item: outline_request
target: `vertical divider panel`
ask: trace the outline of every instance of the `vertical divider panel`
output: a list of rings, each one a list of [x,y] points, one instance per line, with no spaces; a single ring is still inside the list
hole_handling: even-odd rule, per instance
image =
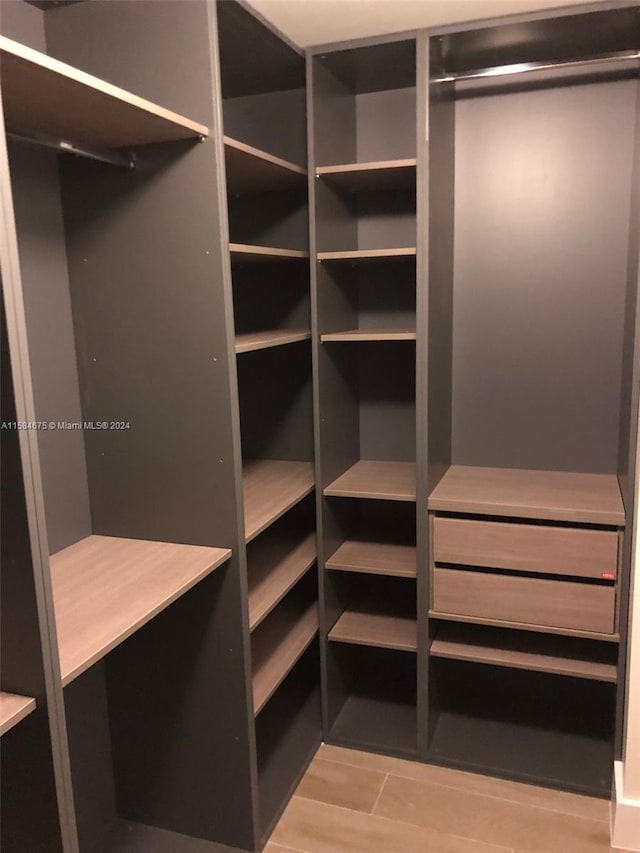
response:
[[[24,639],[41,658],[32,675],[33,685],[30,689],[37,701],[46,703],[38,713],[48,714],[51,756],[56,789],[61,841],[64,853],[77,853],[78,845],[62,689],[54,621],[53,603],[48,559],[49,554],[40,468],[37,431],[19,430],[16,441],[24,487],[23,499],[28,527],[28,542],[22,542],[22,556],[28,564],[25,568],[33,570],[33,584],[21,585],[26,598],[14,604],[32,612],[31,636]],[[17,421],[32,423],[36,420],[15,222],[3,114],[0,108],[0,261],[2,268],[2,296],[6,317],[8,350],[10,354],[14,409],[12,413]],[[3,572],[9,572],[17,566],[3,566]],[[5,638],[6,623],[3,627],[3,642]]]
[[[429,40],[425,30],[417,33],[416,56],[416,146],[417,158],[416,181],[416,451],[416,532],[417,672],[417,748],[419,758],[425,758],[427,749],[428,715],[429,629],[428,611],[429,607],[429,541],[427,525],[429,414],[428,398],[429,342],[428,314],[429,302],[429,161]]]

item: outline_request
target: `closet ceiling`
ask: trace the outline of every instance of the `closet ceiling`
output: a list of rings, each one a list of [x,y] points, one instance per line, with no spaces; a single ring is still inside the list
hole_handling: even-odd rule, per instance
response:
[[[292,41],[302,47],[349,39],[403,31],[423,27],[434,27],[452,23],[575,5],[581,0],[248,0],[249,5],[268,20]]]

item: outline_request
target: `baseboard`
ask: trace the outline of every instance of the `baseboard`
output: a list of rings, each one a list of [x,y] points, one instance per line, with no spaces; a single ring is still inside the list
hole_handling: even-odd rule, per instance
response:
[[[615,761],[614,766],[614,781],[611,805],[611,847],[631,851],[640,851],[640,799],[624,798],[624,778],[622,762]]]

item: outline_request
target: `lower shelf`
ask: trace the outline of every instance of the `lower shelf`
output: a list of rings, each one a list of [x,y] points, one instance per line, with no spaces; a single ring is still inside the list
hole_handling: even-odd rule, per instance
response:
[[[254,634],[252,644],[254,714],[259,713],[297,661],[310,644],[318,632],[318,616],[317,605],[315,602],[299,614],[293,614],[283,607],[273,612]]]
[[[408,757],[415,757],[417,749],[417,713],[416,709],[417,667],[416,655],[394,650],[332,643],[328,647],[327,666],[329,681],[335,687],[328,696],[330,721],[328,741],[350,747]]]
[[[404,703],[390,699],[361,696],[351,696],[345,702],[343,708],[331,729],[328,743],[378,752],[388,752],[398,755],[414,756],[416,752],[416,739],[417,719],[416,706],[412,703]]]
[[[552,674],[486,666],[459,660],[431,659],[430,761],[550,787],[598,796],[609,796],[611,787],[615,712],[615,686],[609,683],[570,678]]]
[[[16,725],[27,716],[34,711],[36,707],[36,703],[34,698],[4,692],[0,692],[0,736],[3,735]]]
[[[238,849],[227,846],[130,821],[116,819],[96,848],[94,853],[147,853],[151,850],[155,853],[238,853]]]
[[[617,679],[617,668],[615,664],[617,649],[610,644],[602,644],[571,638],[558,637],[553,635],[519,632],[451,623],[444,623],[438,627],[436,637],[430,645],[430,656],[434,657],[468,661],[502,667],[550,673],[572,677],[615,683]]]
[[[417,647],[416,620],[405,616],[399,616],[368,610],[345,610],[328,635],[330,641],[406,651],[415,651]]]
[[[261,838],[265,842],[287,804],[306,768],[320,745],[322,733],[319,679],[320,679],[319,643],[314,641],[295,665],[271,700],[256,720],[256,744],[257,748],[260,825]]]

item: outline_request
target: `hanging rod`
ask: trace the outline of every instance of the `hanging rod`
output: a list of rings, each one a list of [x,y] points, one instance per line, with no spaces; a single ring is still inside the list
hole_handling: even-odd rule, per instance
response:
[[[640,51],[621,51],[604,54],[594,58],[569,60],[550,62],[543,61],[519,63],[492,67],[457,73],[434,78],[433,83],[453,82],[519,74],[529,72],[576,67],[586,65],[593,66],[616,62],[640,60]]]
[[[98,149],[43,135],[26,136],[7,131],[7,137],[15,141],[47,147],[62,153],[71,154],[80,157],[129,169],[135,168],[135,157],[132,153],[124,154],[106,149]]]

